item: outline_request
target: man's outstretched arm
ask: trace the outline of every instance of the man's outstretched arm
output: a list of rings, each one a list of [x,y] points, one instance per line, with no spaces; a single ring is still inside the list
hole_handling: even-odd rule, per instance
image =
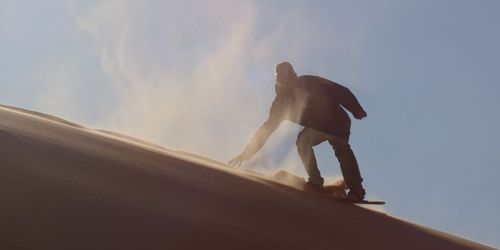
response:
[[[365,111],[360,104],[357,99],[351,91],[347,88],[343,86],[339,85],[338,86],[336,92],[335,90],[337,100],[339,100],[340,104],[350,112],[351,112],[356,119],[362,119],[366,117],[367,115]]]
[[[271,108],[270,116],[267,121],[259,128],[250,141],[247,145],[244,151],[234,158],[228,162],[231,166],[235,166],[239,167],[243,161],[251,159],[256,152],[262,147],[273,132],[278,128],[281,123],[283,119],[282,119],[280,114],[281,112],[278,107],[276,100]]]

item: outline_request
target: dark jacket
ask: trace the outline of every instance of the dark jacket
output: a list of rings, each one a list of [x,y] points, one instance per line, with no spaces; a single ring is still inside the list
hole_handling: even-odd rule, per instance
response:
[[[268,120],[261,126],[247,146],[246,151],[250,156],[260,149],[267,139],[279,126],[283,120],[288,120],[309,128],[313,128],[322,132],[348,140],[349,138],[351,121],[344,108],[354,114],[364,111],[356,98],[348,88],[327,79],[316,76],[306,75],[297,77],[293,82],[288,84],[276,85],[276,97],[272,104]]]

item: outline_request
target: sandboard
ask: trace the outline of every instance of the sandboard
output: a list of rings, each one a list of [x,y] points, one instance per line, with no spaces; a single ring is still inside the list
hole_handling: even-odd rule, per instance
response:
[[[291,185],[296,187],[300,187],[303,191],[310,192],[320,194],[330,199],[348,204],[354,204],[377,205],[383,205],[386,203],[383,201],[376,200],[370,201],[372,200],[352,201],[347,199],[346,187],[343,181],[339,181],[329,185],[324,185],[322,190],[315,190],[311,189],[305,181],[303,177],[300,177],[286,171],[280,170],[271,177],[276,181],[286,185]]]
[[[336,199],[338,200],[346,203],[355,204],[360,204],[377,205],[384,205],[385,203],[385,201],[374,200],[370,200],[354,201],[348,200],[344,198],[340,199]]]
[[[358,204],[377,205],[384,205],[386,201],[374,200],[366,200],[356,201],[348,200],[347,198],[347,194],[345,190],[345,187],[342,182],[341,184],[337,183],[337,184],[323,186],[323,188],[320,193],[328,198],[332,198],[335,200],[351,204]],[[313,192],[318,193],[318,190]]]

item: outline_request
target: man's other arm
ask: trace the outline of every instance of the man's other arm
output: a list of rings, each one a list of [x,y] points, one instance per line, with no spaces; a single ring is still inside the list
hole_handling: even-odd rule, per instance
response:
[[[275,99],[272,104],[269,116],[267,120],[256,132],[250,141],[247,145],[244,151],[234,158],[228,162],[229,164],[239,166],[242,161],[251,159],[256,152],[260,150],[270,136],[279,126],[283,120],[283,116],[284,112],[281,102],[277,99]]]
[[[276,99],[272,104],[269,116],[266,122],[264,122],[262,126],[258,129],[250,141],[247,145],[245,149],[246,155],[250,158],[258,151],[260,150],[270,136],[280,125],[283,120],[282,117],[283,109],[282,111],[281,103]]]

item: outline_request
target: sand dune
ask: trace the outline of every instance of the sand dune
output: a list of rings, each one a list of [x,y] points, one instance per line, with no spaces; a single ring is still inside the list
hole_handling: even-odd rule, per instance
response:
[[[213,160],[167,149],[139,140],[113,133],[92,130],[53,116],[6,106],[0,106],[0,196],[2,200],[0,208],[0,249],[489,249],[483,245],[397,219],[385,214],[341,203],[279,184],[260,174],[226,167]]]

